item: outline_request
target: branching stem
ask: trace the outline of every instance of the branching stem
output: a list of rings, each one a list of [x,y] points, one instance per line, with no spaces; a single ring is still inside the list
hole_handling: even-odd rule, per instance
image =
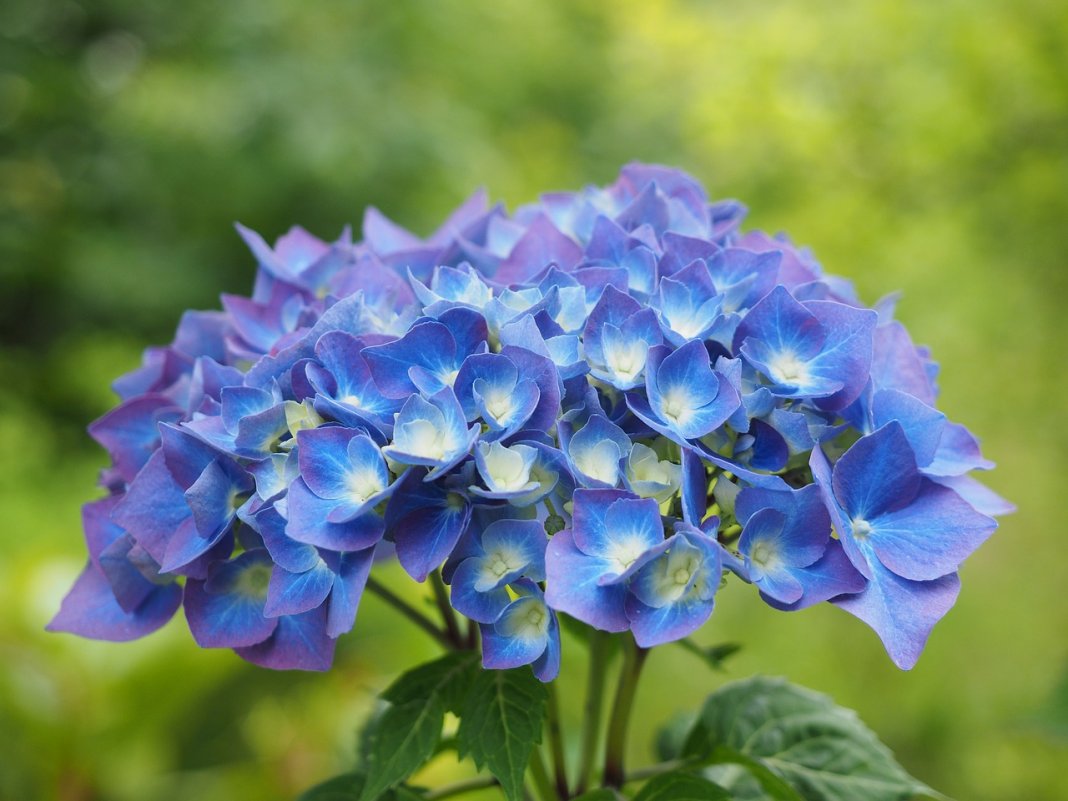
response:
[[[429,575],[429,580],[432,587],[436,603],[441,614],[446,627],[446,633],[454,648],[461,650],[464,646],[464,638],[454,611],[451,605],[447,591],[439,570],[435,570]]]
[[[373,577],[368,577],[366,589],[377,595],[399,612],[426,632],[448,651],[454,647],[446,632],[433,623],[430,619]]]

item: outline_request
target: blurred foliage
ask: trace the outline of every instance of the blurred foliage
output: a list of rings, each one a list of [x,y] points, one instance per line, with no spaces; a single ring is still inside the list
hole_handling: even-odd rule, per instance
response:
[[[83,559],[78,511],[103,460],[82,429],[113,402],[106,386],[150,343],[167,341],[182,308],[216,306],[219,291],[247,291],[254,266],[228,224],[236,218],[273,238],[295,222],[329,238],[373,203],[404,224],[423,232],[477,185],[514,206],[541,191],[606,182],[631,158],[674,164],[702,178],[716,197],[742,197],[753,210],[752,222],[812,245],[828,269],[852,277],[868,300],[902,287],[901,317],[943,363],[943,407],[978,432],[1000,467],[990,482],[1022,508],[964,569],[964,592],[913,673],[896,672],[869,630],[832,607],[787,616],[764,607],[745,587],[730,586],[701,642],[744,642],[727,672],[784,674],[858,710],[913,774],[951,795],[968,799],[1064,798],[1066,744],[1045,721],[1067,658],[1068,605],[1063,602],[1061,479],[1068,473],[1066,298],[1068,294],[1068,7],[1046,0],[897,0],[740,3],[565,0],[450,3],[380,0],[343,3],[4,0],[0,12],[0,361],[7,384],[0,398],[0,495],[5,521],[0,558],[0,799],[282,799],[352,764],[355,730],[390,673],[433,651],[390,612],[368,599],[356,632],[344,640],[336,669],[326,676],[278,675],[245,666],[230,654],[197,651],[180,620],[145,641],[119,647],[41,632]],[[640,694],[633,760],[644,761],[650,731],[724,681],[680,649],[660,649]],[[564,708],[579,708],[581,650],[571,643]],[[443,764],[427,781],[450,777],[455,769]]]

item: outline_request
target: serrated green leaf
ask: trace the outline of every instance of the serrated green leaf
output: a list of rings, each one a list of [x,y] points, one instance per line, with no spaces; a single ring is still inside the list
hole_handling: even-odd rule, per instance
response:
[[[729,684],[706,699],[699,721],[683,749],[686,756],[745,765],[770,795],[772,789],[769,776],[782,780],[806,801],[903,801],[931,791],[904,771],[886,748],[852,711],[836,706],[830,698],[776,679],[759,677]]]
[[[548,691],[527,667],[511,670],[483,670],[474,678],[461,710],[461,720],[458,732],[459,753],[461,757],[470,753],[478,768],[487,767],[500,783],[509,801],[520,801],[523,795],[523,775],[536,744],[540,743]]]
[[[334,777],[306,791],[299,796],[296,801],[355,801],[363,790],[365,783],[365,778],[362,773],[354,772]],[[405,787],[397,787],[384,793],[378,797],[378,801],[419,801],[421,796]]]
[[[366,727],[360,742],[360,764],[366,776],[366,784],[360,793],[360,801],[372,801],[386,790],[409,776],[435,753],[440,740],[446,710],[457,712],[473,677],[478,674],[478,656],[472,652],[453,653],[419,666],[398,677],[381,695],[387,704]]]
[[[730,796],[726,790],[710,781],[690,773],[675,771],[661,774],[649,781],[635,797],[633,801],[730,801]]]
[[[382,694],[383,699],[394,704],[401,704],[434,696],[440,697],[446,709],[458,714],[472,679],[480,671],[478,655],[470,650],[450,654],[406,672],[392,683]]]
[[[298,797],[296,801],[356,801],[363,789],[365,781],[363,775],[359,773],[346,773],[332,778],[307,790]]]
[[[366,780],[358,801],[375,801],[382,793],[409,776],[429,759],[434,752],[440,737],[445,713],[445,706],[440,696],[435,695],[424,700],[418,699],[400,704],[391,704],[373,721],[373,728],[364,752]]]

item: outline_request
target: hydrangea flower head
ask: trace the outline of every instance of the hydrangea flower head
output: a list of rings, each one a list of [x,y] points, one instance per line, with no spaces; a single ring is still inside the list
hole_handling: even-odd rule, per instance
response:
[[[258,266],[250,297],[222,296],[222,311],[184,314],[171,345],[147,350],[141,367],[115,382],[121,403],[89,428],[112,459],[100,478],[107,496],[84,507],[88,563],[49,628],[101,639],[126,640],[157,630],[181,607],[199,646],[231,648],[244,659],[272,668],[327,669],[338,637],[352,628],[375,562],[394,557],[417,583],[441,572],[453,608],[480,630],[486,668],[529,666],[546,682],[560,671],[560,614],[605,631],[627,632],[644,648],[685,637],[708,621],[723,580],[745,581],[765,603],[788,612],[828,601],[871,625],[898,666],[914,665],[932,628],[957,599],[960,566],[1012,507],[970,475],[991,468],[971,433],[936,409],[936,367],[884,304],[866,309],[847,281],[824,273],[812,254],[782,237],[742,229],[746,208],[734,200],[710,201],[696,180],[670,168],[632,163],[611,186],[549,195],[510,214],[478,192],[424,239],[369,209],[359,242],[347,230],[333,243],[295,227],[272,245],[239,226]]]

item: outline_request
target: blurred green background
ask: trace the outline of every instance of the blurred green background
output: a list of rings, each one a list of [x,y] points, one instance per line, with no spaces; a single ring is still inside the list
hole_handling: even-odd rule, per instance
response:
[[[295,222],[330,238],[371,203],[420,233],[480,184],[513,207],[543,191],[611,181],[622,162],[637,159],[678,165],[701,178],[715,197],[739,197],[752,207],[751,223],[811,244],[827,269],[853,278],[867,301],[901,287],[900,316],[944,365],[942,408],[977,432],[1000,467],[988,481],[1021,508],[963,569],[964,592],[912,673],[898,672],[863,625],[831,606],[788,615],[771,611],[737,583],[725,592],[702,640],[745,642],[728,674],[779,673],[854,706],[916,776],[959,799],[1068,798],[1068,655],[1063,484],[1068,472],[1068,361],[1068,6],[1046,0],[877,0],[873,2],[412,2],[404,0],[341,3],[6,0],[0,5],[0,483],[0,798],[36,799],[283,799],[350,764],[356,728],[390,674],[433,652],[401,619],[371,598],[328,675],[275,674],[246,666],[230,654],[197,650],[180,619],[145,641],[119,647],[41,631],[84,559],[78,511],[104,461],[83,427],[113,404],[108,382],[136,364],[144,345],[168,341],[182,308],[216,308],[218,292],[247,292],[254,264],[229,225],[237,219],[273,238]],[[646,761],[645,733],[726,680],[678,649],[659,649],[640,693],[632,761]],[[565,707],[578,706],[580,683],[564,682]],[[571,647],[565,670],[581,675],[581,650]],[[444,759],[429,780],[456,774]]]

